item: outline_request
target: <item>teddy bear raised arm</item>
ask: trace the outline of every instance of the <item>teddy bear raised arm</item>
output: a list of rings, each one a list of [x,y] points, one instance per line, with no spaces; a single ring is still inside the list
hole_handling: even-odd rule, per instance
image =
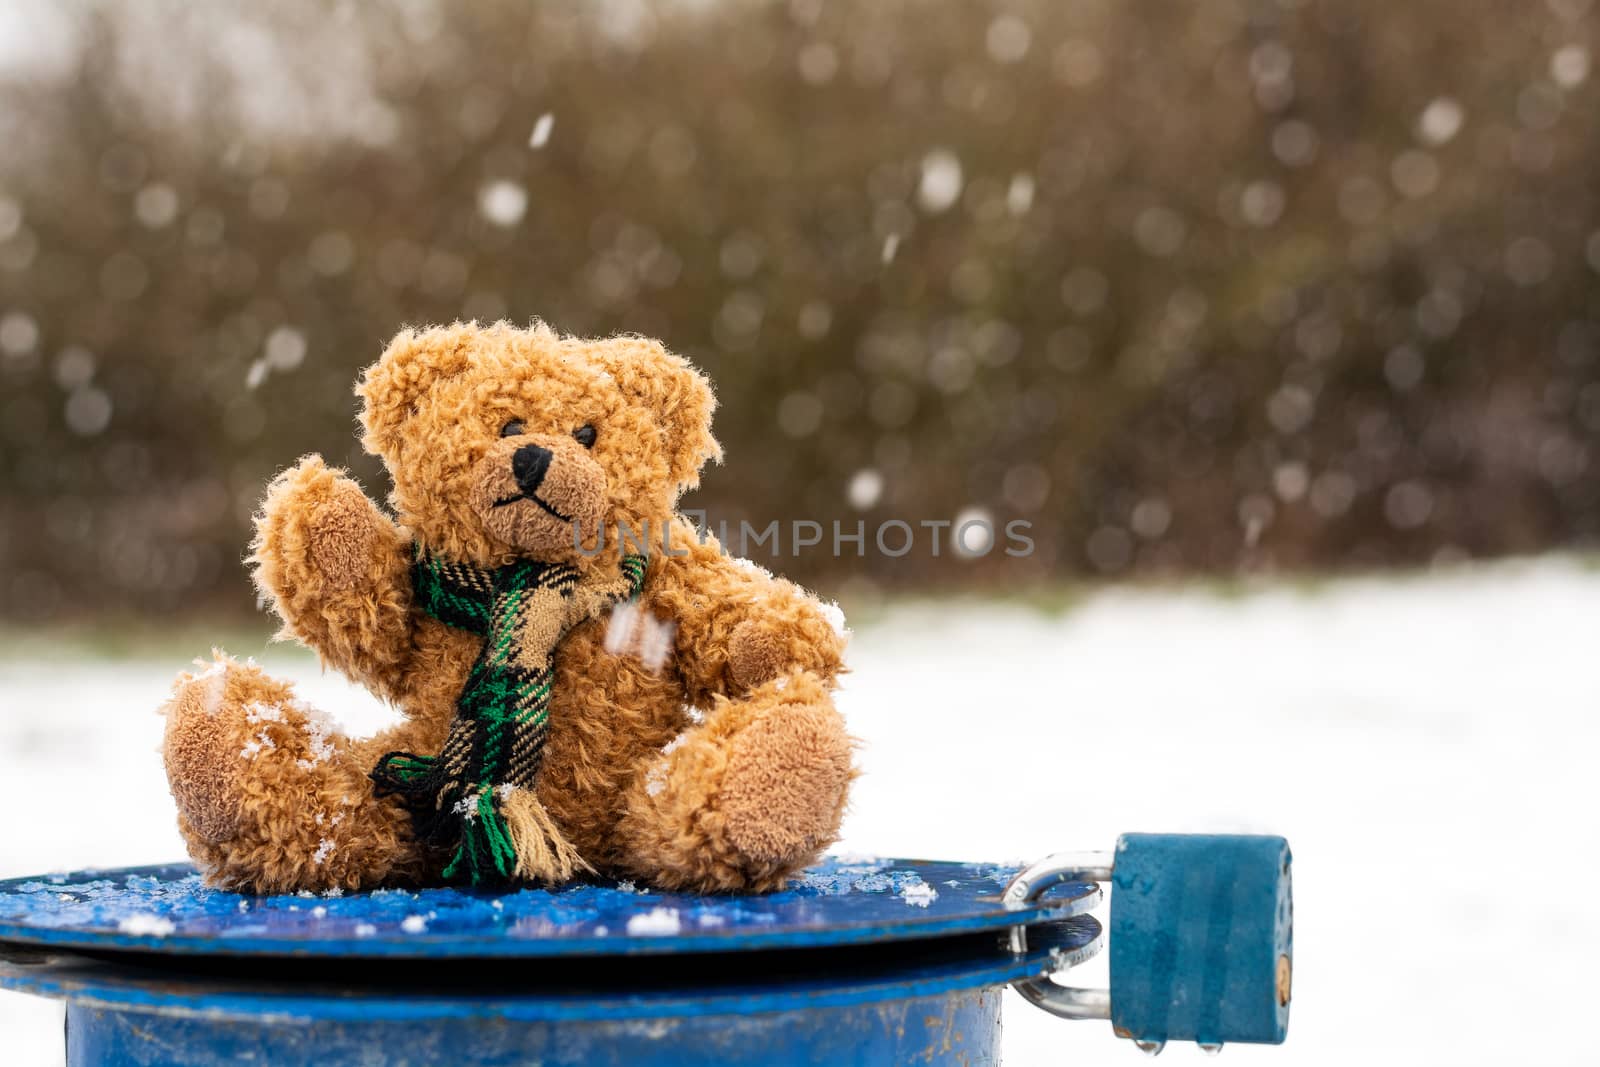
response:
[[[393,482],[389,517],[353,480],[311,455],[273,481],[260,510],[252,560],[256,582],[291,637],[404,713],[401,723],[371,738],[353,739],[255,665],[218,654],[208,668],[180,675],[166,709],[164,760],[188,850],[211,884],[261,893],[442,882],[482,885],[554,884],[589,873],[697,892],[776,889],[835,840],[853,772],[850,740],[831,699],[845,640],[817,599],[722,550],[675,513],[676,501],[720,450],[710,432],[711,386],[687,362],[647,339],[581,340],[500,323],[402,332],[358,383],[365,448],[383,460]]]

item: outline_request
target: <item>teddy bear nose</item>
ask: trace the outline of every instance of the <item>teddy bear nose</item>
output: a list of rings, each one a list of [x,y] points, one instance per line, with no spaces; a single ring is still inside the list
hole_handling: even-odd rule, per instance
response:
[[[533,494],[538,488],[547,474],[552,458],[552,452],[537,445],[529,444],[518,448],[512,458],[512,471],[520,490],[525,494]]]

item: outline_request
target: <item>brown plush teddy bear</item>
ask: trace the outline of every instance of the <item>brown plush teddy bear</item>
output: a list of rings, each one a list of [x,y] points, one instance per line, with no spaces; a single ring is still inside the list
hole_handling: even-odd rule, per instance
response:
[[[555,884],[585,871],[691,891],[772,890],[835,840],[852,771],[851,742],[829,697],[843,652],[842,628],[813,597],[704,541],[674,506],[720,449],[709,431],[714,400],[706,379],[655,341],[632,337],[595,341],[559,337],[547,328],[472,324],[400,333],[358,384],[365,447],[384,461],[393,481],[391,519],[352,480],[310,455],[272,482],[257,520],[254,577],[291,636],[404,713],[403,723],[368,740],[350,739],[255,665],[218,654],[209,669],[180,676],[166,710],[164,760],[189,851],[212,885],[259,892],[350,889],[400,883]]]

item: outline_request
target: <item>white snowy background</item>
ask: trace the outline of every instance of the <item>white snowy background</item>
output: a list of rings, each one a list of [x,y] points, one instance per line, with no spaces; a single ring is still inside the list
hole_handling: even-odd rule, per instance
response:
[[[980,600],[901,605],[857,631],[842,703],[863,744],[863,767],[841,848],[864,854],[1019,860],[1062,849],[1108,848],[1122,830],[1270,832],[1288,835],[1296,854],[1296,1001],[1287,1046],[1228,1048],[1225,1062],[1290,1067],[1331,1064],[1574,1065],[1600,1062],[1581,1021],[1592,1007],[1600,924],[1591,900],[1600,827],[1594,769],[1600,696],[1595,641],[1600,610],[1600,569],[1558,558],[1310,586],[1265,585],[1244,590],[1105,590],[1060,615]],[[181,858],[159,759],[157,707],[182,657],[170,660],[0,660],[0,876]],[[1003,1049],[1013,1067],[1142,1062],[1105,1024],[1055,1021],[1008,994]],[[28,1067],[60,1063],[61,1021],[56,1006],[0,993],[0,1063]],[[232,647],[299,681],[302,694],[359,727],[374,728],[386,714],[374,701],[292,649]],[[1103,958],[1070,976],[1080,985],[1105,982]],[[1199,1050],[1173,1045],[1163,1061],[1194,1062]]]

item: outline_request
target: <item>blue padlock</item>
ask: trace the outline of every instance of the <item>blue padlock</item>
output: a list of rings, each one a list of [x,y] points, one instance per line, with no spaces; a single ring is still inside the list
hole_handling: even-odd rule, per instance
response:
[[[1066,988],[1040,977],[1014,984],[1029,1001],[1061,1017],[1110,1019],[1115,1032],[1154,1054],[1170,1040],[1193,1040],[1211,1052],[1230,1042],[1277,1044],[1286,1039],[1292,982],[1292,906],[1289,846],[1281,836],[1126,834],[1119,839],[1114,853],[1063,854],[1047,858],[1019,873],[1008,887],[1004,899],[1019,906],[1061,883],[1103,882],[1111,885],[1110,991]],[[1026,946],[1026,930],[1018,926],[1011,935],[1014,949]]]

